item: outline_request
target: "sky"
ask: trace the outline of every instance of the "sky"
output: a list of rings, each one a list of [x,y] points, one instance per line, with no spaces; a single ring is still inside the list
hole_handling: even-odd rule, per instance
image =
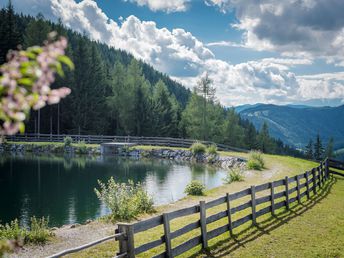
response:
[[[315,106],[344,104],[344,0],[168,0],[11,0],[17,12],[33,15],[41,13],[48,19],[55,21],[59,18],[68,27],[79,32],[88,34],[90,38],[127,51],[150,64],[158,70],[167,74],[189,88],[193,88],[201,76],[208,73],[216,90],[216,97],[224,105],[229,106],[258,103],[285,104],[306,104]]]

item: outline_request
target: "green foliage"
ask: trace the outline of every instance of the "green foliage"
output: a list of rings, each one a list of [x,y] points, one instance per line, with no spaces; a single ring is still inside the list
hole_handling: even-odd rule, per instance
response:
[[[194,156],[195,155],[199,154],[203,154],[205,153],[207,148],[206,147],[205,145],[200,142],[194,142],[190,148],[190,149]]]
[[[243,172],[240,168],[233,168],[229,170],[225,178],[223,179],[225,183],[230,184],[233,182],[235,182],[244,181],[244,177]]]
[[[148,195],[140,183],[136,184],[129,180],[128,183],[116,183],[112,176],[107,183],[98,182],[100,188],[94,190],[98,198],[105,203],[112,213],[111,215],[113,219],[130,220],[134,218],[138,215],[142,213],[149,213],[154,212],[153,201],[152,197]]]
[[[32,216],[31,221],[30,228],[28,229],[21,227],[20,226],[17,219],[14,220],[4,225],[0,225],[0,240],[22,240],[26,243],[42,244],[48,241],[52,235],[50,231],[48,226],[49,220],[43,217],[40,220]]]
[[[216,144],[211,144],[213,145],[209,145],[207,148],[207,153],[210,155],[217,155],[217,148]]]
[[[313,151],[313,142],[310,138],[310,140],[306,147],[305,148],[305,157],[308,159],[313,159],[314,156]]]
[[[315,160],[321,160],[323,157],[324,153],[324,149],[322,143],[322,141],[319,134],[317,134],[316,140],[314,144],[314,156]]]
[[[331,137],[326,148],[325,156],[329,158],[332,158],[334,155],[334,141],[333,137]]]
[[[204,195],[205,187],[201,182],[197,180],[193,180],[187,185],[184,191],[187,195],[194,195],[199,196]]]
[[[251,151],[249,154],[248,162],[247,163],[247,167],[250,169],[258,170],[262,170],[263,169],[265,164],[262,153],[258,151]]]
[[[84,140],[78,142],[77,151],[79,154],[87,154],[88,152],[87,146]]]
[[[68,136],[64,138],[64,147],[70,147],[72,145],[73,141],[71,137],[69,136]]]

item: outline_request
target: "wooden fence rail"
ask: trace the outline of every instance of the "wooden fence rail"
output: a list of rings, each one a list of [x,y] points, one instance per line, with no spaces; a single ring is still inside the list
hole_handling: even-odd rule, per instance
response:
[[[133,257],[158,247],[164,246],[164,251],[153,257],[175,257],[201,244],[203,250],[208,247],[208,241],[224,233],[228,232],[232,234],[233,229],[251,221],[254,226],[258,218],[268,213],[274,214],[277,209],[284,207],[288,209],[292,203],[296,202],[300,203],[303,197],[310,199],[311,193],[316,194],[318,189],[323,187],[325,181],[329,179],[331,171],[329,167],[344,170],[344,163],[326,159],[320,163],[318,167],[314,168],[310,171],[291,177],[286,177],[280,180],[266,183],[248,188],[235,193],[229,194],[208,202],[202,201],[197,205],[170,212],[141,221],[134,223],[118,223],[118,228],[116,231],[116,239],[119,243],[119,251],[116,257]],[[135,235],[142,232],[155,228],[159,226],[163,226],[163,235],[158,239],[143,244],[138,246],[135,243]],[[198,216],[197,220],[173,231],[171,229],[171,225],[175,219],[191,215]],[[172,240],[196,229],[200,229],[200,234],[196,234],[192,238],[177,246],[172,246]],[[208,231],[209,224],[220,220],[226,218],[227,224]],[[225,204],[226,209],[208,216],[208,209]],[[245,210],[250,213],[233,220],[233,215]],[[242,199],[239,205],[234,206],[234,201]],[[263,208],[258,207],[263,204]]]
[[[120,142],[135,143],[141,145],[163,146],[174,147],[178,147],[189,148],[196,140],[191,139],[187,139],[166,137],[149,137],[127,136],[116,136],[94,135],[70,135],[42,134],[19,134],[11,136],[6,136],[7,141],[22,142],[63,142],[64,138],[68,136],[72,138],[73,142],[83,141],[88,144],[98,144],[106,142]],[[243,149],[229,146],[224,144],[216,144],[219,151],[231,151],[248,152],[248,150]],[[200,141],[207,145],[215,144],[214,142],[208,141]]]

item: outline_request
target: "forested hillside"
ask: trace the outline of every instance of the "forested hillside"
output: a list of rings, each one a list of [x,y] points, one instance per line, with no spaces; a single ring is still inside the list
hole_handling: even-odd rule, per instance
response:
[[[290,145],[303,148],[307,145],[310,139],[315,139],[318,134],[319,134],[325,145],[333,138],[335,149],[342,148],[344,147],[344,132],[343,128],[344,120],[344,106],[334,107],[316,107],[294,106],[281,106],[260,104],[260,105],[250,107],[239,112],[243,119],[248,119],[259,129],[264,123],[268,124],[271,135],[282,140]]]
[[[46,107],[39,111],[32,112],[29,120],[26,124],[26,132],[46,133],[124,135],[184,137],[199,139],[205,139],[238,147],[253,149],[259,149],[265,152],[298,155],[301,154],[285,145],[282,141],[273,139],[269,135],[267,125],[263,125],[259,133],[251,123],[241,119],[234,109],[227,110],[218,103],[215,98],[207,99],[191,91],[145,63],[135,59],[128,53],[88,39],[86,35],[81,35],[65,27],[61,24],[55,24],[45,20],[43,16],[31,17],[14,14],[13,7],[9,6],[0,12],[0,63],[4,62],[7,51],[20,45],[24,48],[34,45],[41,45],[50,31],[55,31],[59,34],[68,38],[69,44],[67,55],[72,59],[75,65],[75,71],[65,72],[65,77],[57,79],[55,86],[66,86],[72,89],[72,94],[57,105]]]

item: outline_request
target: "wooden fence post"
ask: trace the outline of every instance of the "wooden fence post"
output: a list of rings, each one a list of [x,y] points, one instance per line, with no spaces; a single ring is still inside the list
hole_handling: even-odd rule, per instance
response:
[[[228,224],[229,231],[231,236],[232,236],[233,232],[232,228],[232,224],[231,209],[229,194],[230,193],[226,193],[227,208]]]
[[[320,166],[317,167],[318,181],[319,187],[320,189],[322,185],[321,184],[321,173]]]
[[[316,176],[315,170],[313,167],[312,171],[313,181],[313,192],[315,196],[317,192],[316,187],[317,187]]]
[[[310,199],[309,184],[309,171],[306,171],[305,175],[306,181],[306,191],[307,199],[309,200]]]
[[[274,184],[273,180],[270,184],[271,192],[271,211],[272,215],[275,215],[275,197]]]
[[[289,187],[288,183],[289,184],[288,180],[288,176],[286,176],[285,179],[285,187],[286,203],[286,207],[288,211],[289,209]]]
[[[328,157],[325,161],[325,165],[326,175],[327,179],[329,179],[329,162]]]
[[[200,216],[201,228],[202,244],[202,248],[204,249],[208,247],[207,235],[206,220],[206,212],[205,201],[200,201]]]
[[[168,213],[163,213],[163,217],[164,231],[165,243],[166,253],[166,257],[170,258],[171,257],[172,257],[171,239],[170,232],[170,222]]]
[[[252,214],[252,219],[253,225],[256,225],[256,203],[255,190],[255,186],[251,186],[251,198]]]
[[[134,233],[133,226],[132,224],[124,223],[119,223],[118,226],[118,232],[120,233],[124,233],[124,237],[121,237],[119,240],[119,251],[118,255],[127,253],[126,257],[130,258],[134,258],[135,257],[134,238]]]
[[[301,203],[300,188],[300,180],[298,175],[296,176],[297,190],[297,195],[298,203],[300,204]]]

